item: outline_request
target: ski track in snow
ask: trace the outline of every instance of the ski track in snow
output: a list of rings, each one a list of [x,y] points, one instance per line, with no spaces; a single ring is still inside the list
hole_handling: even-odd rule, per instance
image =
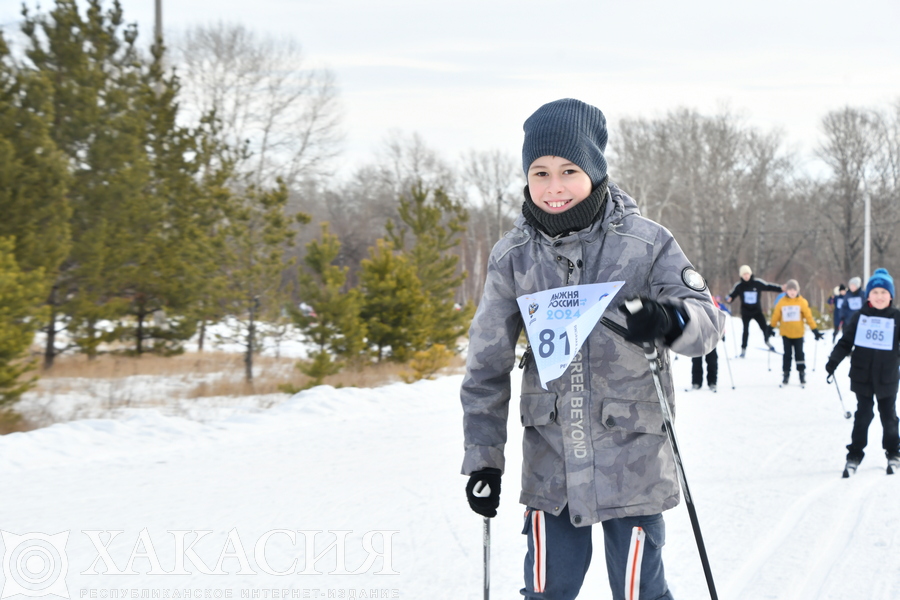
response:
[[[71,531],[68,548],[70,597],[77,598],[82,588],[233,588],[238,599],[245,588],[396,589],[403,599],[457,598],[475,600],[482,598],[482,521],[465,503],[458,376],[408,385],[396,384],[372,390],[314,388],[266,411],[201,424],[145,410],[121,421],[95,419],[56,425],[43,430],[0,437],[0,477],[12,491],[0,505],[0,529],[17,533]],[[878,418],[870,428],[867,455],[855,477],[840,478],[852,421],[844,419],[833,385],[825,384],[825,372],[811,372],[807,387],[778,388],[780,369],[769,373],[763,352],[754,352],[725,366],[720,358],[718,393],[679,391],[689,386],[691,361],[684,356],[673,361],[677,406],[675,426],[717,588],[722,600],[897,600],[900,596],[900,521],[897,517],[900,475],[886,476]],[[254,537],[273,529],[351,530],[357,540],[367,530],[397,530],[393,546],[395,575],[277,577],[228,575],[169,578],[149,575],[146,558],[136,561],[137,576],[81,574],[96,554],[79,529],[126,530],[109,547],[122,568],[142,528],[148,528],[163,564],[171,564],[173,551],[167,545],[167,529],[212,529],[210,546],[197,545],[213,565],[227,531],[238,528],[252,562]],[[522,506],[518,504],[521,445],[517,395],[521,372],[515,369],[499,516],[492,521],[491,588],[495,598],[516,598],[522,585]],[[680,600],[706,598],[708,593],[684,503],[667,513],[666,571],[674,596]],[[601,600],[610,598],[603,557],[601,528],[595,527],[594,559],[580,597]],[[272,538],[266,550],[274,567],[281,568],[303,552],[282,536]],[[846,360],[837,371],[842,389],[848,390]],[[821,343],[819,362],[826,360],[831,344]],[[815,351],[809,338],[807,355]]]

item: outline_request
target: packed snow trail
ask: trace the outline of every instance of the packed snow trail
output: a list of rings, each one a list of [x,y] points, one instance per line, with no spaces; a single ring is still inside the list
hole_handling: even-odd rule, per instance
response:
[[[66,584],[70,597],[87,600],[115,589],[163,598],[193,590],[273,598],[292,588],[315,597],[386,594],[404,598],[482,598],[482,521],[466,504],[461,464],[462,440],[459,376],[369,389],[320,387],[303,393],[268,411],[246,413],[204,424],[137,410],[129,420],[86,420],[0,438],[0,474],[8,489],[0,506],[0,529],[16,534],[68,532]],[[720,364],[719,392],[678,393],[675,426],[717,587],[723,599],[842,600],[900,598],[900,521],[897,517],[900,475],[886,475],[878,418],[871,425],[866,458],[852,479],[840,479],[852,421],[844,419],[833,385],[826,385],[824,369],[808,373],[808,387],[778,388],[781,372],[768,372],[763,351],[731,362],[735,391]],[[506,473],[498,517],[492,521],[492,594],[514,599],[522,585],[522,507],[518,502],[521,432],[516,399],[510,409]],[[684,504],[667,513],[666,570],[674,596],[683,600],[709,597]],[[152,574],[148,553],[156,554],[163,571],[172,571],[178,551],[169,530],[211,531],[192,548],[211,572],[219,561],[224,574],[204,574],[187,559],[188,575]],[[362,545],[367,532],[381,532],[392,539],[390,569],[382,556],[356,575],[334,575],[336,551],[323,552],[337,529],[346,531],[345,570],[354,571],[373,555]],[[594,560],[581,597],[609,599],[600,529],[596,527]],[[120,572],[134,553],[134,574],[108,574],[86,530],[121,530],[106,549]],[[317,563],[305,555],[303,538],[283,531],[321,532],[315,551],[326,554]],[[690,386],[690,360],[682,356],[673,362],[676,390]],[[255,543],[274,530],[264,547],[269,571],[292,574],[265,574],[254,553]],[[144,529],[152,542],[152,553],[137,543]],[[839,383],[847,389],[846,360],[838,372]],[[513,390],[518,389],[520,370],[514,370]],[[380,550],[383,538],[376,535],[371,542]],[[241,553],[230,543],[236,538],[244,546]]]

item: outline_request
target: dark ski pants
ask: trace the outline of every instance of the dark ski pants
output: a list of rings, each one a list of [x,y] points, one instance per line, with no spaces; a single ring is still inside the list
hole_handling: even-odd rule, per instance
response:
[[[862,460],[867,442],[869,426],[874,416],[874,407],[875,403],[873,395],[857,393],[857,407],[851,437],[851,443],[847,447],[848,451],[847,459]],[[896,411],[896,396],[876,399],[883,430],[882,446],[888,456],[900,455],[900,434],[898,434],[898,417]]]
[[[803,346],[804,338],[790,338],[782,337],[783,345],[783,372],[787,374],[791,372],[792,356],[795,359],[797,372],[805,373],[805,356]]]
[[[712,386],[717,384],[717,351],[715,348],[704,357],[692,357],[692,385],[702,385],[703,377],[703,362],[705,358],[707,369],[707,383]]]
[[[762,312],[751,314],[742,314],[741,318],[743,323],[742,341],[741,346],[743,350],[747,347],[749,332],[749,323],[752,321],[756,321],[760,328],[764,336],[764,340],[767,341],[772,334],[772,331],[769,327]]]
[[[577,596],[589,567],[592,554],[591,526],[575,527],[570,520],[567,506],[558,517],[540,510],[529,508],[526,512],[524,532],[527,536],[528,549],[524,563],[525,588],[520,591],[526,598],[546,600],[572,600]],[[628,577],[632,547],[633,528],[641,527],[645,535],[639,573],[639,600],[673,600],[665,579],[661,551],[665,541],[665,525],[661,514],[647,516],[618,518],[602,522],[608,577],[614,600],[630,600],[638,597],[637,592],[626,595],[626,581],[637,583],[636,578]]]

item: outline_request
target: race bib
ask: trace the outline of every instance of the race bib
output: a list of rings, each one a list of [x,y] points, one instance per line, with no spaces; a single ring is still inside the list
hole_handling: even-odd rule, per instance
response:
[[[547,390],[546,383],[562,376],[613,299],[625,282],[618,281],[605,283],[589,284],[553,289],[521,296],[517,300],[534,356],[542,387]]]
[[[795,305],[791,305],[782,307],[782,321],[787,322],[796,322],[801,320],[801,311],[800,306]]]
[[[893,349],[894,329],[895,321],[891,319],[861,315],[858,322],[856,333],[854,340],[854,345],[878,350],[885,350],[889,351]]]
[[[847,304],[849,308],[854,311],[857,311],[861,309],[863,305],[863,299],[856,296],[854,296],[847,299]]]
[[[756,304],[758,300],[758,292],[754,290],[750,291],[745,291],[743,294],[743,300],[744,304]]]

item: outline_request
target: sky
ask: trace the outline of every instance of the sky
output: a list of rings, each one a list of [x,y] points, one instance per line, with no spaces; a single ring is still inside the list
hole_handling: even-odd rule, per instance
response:
[[[424,2],[420,0],[199,0],[183,1],[163,0],[164,31],[168,37],[191,26],[214,22],[241,23],[262,34],[291,36],[302,44],[310,66],[331,68],[339,84],[346,136],[343,158],[354,164],[373,158],[391,130],[419,134],[427,144],[452,161],[468,150],[499,150],[519,156],[522,123],[542,103],[571,96],[600,107],[610,122],[610,146],[614,148],[616,122],[623,118],[659,118],[675,108],[688,107],[710,115],[726,109],[763,131],[781,130],[788,147],[810,156],[818,142],[821,120],[827,112],[847,106],[883,108],[900,99],[900,4],[894,0],[861,0],[851,3],[828,0],[764,0],[752,2],[637,0],[632,1],[582,0],[555,3],[526,0],[456,0],[452,2]],[[154,0],[122,0],[126,18],[147,35],[153,28]],[[17,0],[1,0],[0,25],[14,27],[20,4]]]

